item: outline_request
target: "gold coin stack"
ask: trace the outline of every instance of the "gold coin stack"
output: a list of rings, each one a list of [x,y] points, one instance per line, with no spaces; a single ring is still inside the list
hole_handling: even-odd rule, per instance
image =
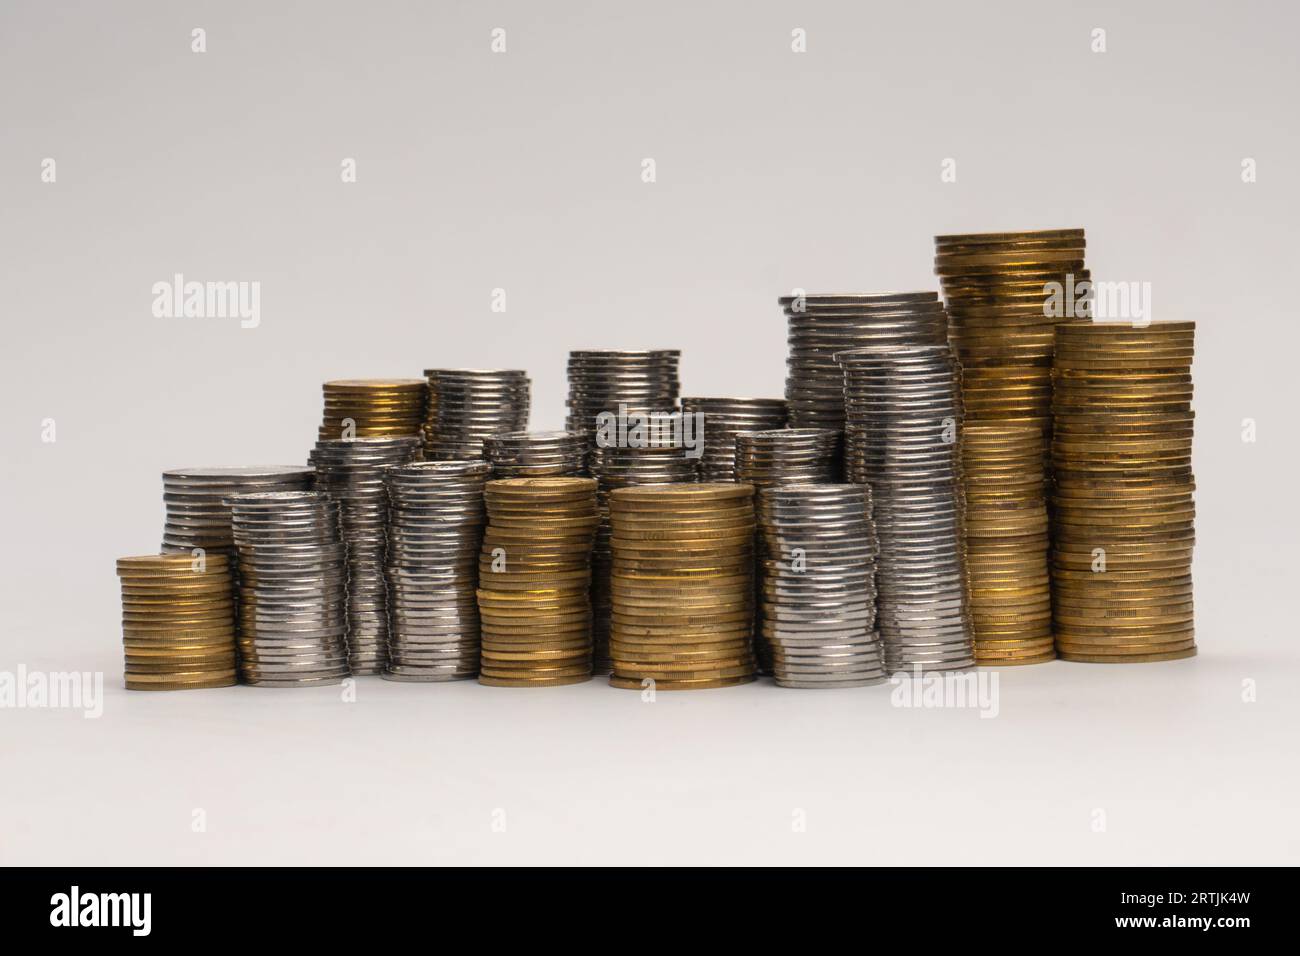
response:
[[[747,683],[756,677],[752,646],[754,550],[756,528],[753,485],[738,483],[640,485],[618,489],[610,495],[612,573],[611,686],[640,690],[648,680],[659,690],[719,688]]]
[[[228,559],[222,554],[210,554],[199,560],[188,554],[162,554],[119,558],[115,567],[121,580],[126,689],[134,690],[173,690],[234,686],[237,671],[233,587]]]
[[[1053,503],[1053,585],[1054,625],[1058,652],[1063,659],[1088,662],[1142,662],[1183,658],[1195,655],[1191,563],[1194,540],[1194,482],[1191,463],[1194,412],[1191,407],[1194,322],[1178,322],[1145,325],[1080,322],[1057,326],[1054,374]]]
[[[543,687],[584,682],[592,677],[592,615],[590,599],[591,551],[599,520],[595,479],[573,477],[544,477],[494,480],[484,485],[488,521],[480,554],[478,601],[482,630],[480,684],[507,687]]]
[[[1033,664],[1056,658],[1051,623],[1051,591],[1048,567],[1048,531],[1041,433],[1037,426],[990,422],[966,423],[961,434],[965,511],[965,539],[976,662],[985,665]]]
[[[425,413],[427,386],[425,379],[355,379],[324,382],[324,415],[318,434],[319,441],[369,437],[392,437],[421,436]]]

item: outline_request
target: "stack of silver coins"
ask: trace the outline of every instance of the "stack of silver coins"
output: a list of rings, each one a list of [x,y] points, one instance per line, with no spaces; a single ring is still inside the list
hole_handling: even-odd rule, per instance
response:
[[[869,486],[861,484],[791,484],[764,488],[759,494],[758,522],[764,544],[762,598],[763,636],[772,653],[773,673],[777,684],[788,687],[823,688],[864,686],[884,681],[885,675],[879,632],[875,629],[875,564],[878,547]]]
[[[484,439],[485,456],[492,466],[494,478],[537,477],[568,477],[585,475],[587,446],[585,438],[577,433],[560,431],[541,432],[513,431],[499,433]]]
[[[389,662],[384,676],[391,680],[428,682],[474,678],[478,672],[480,648],[480,622],[477,603],[478,559],[485,519],[483,489],[492,466],[482,461],[427,461],[389,467],[384,475],[389,505],[387,533],[386,575],[389,593]]]
[[[784,428],[786,421],[786,404],[782,399],[682,397],[681,402],[683,415],[702,415],[702,428],[697,426],[694,431],[703,442],[703,453],[701,457],[701,480],[706,482],[735,481],[735,437],[738,432],[759,431]]]
[[[432,369],[424,371],[428,381],[428,405],[423,429],[425,458],[432,460],[468,460],[484,458],[483,446],[485,438],[498,432],[517,431],[527,428],[530,411],[530,380],[524,370],[488,370]]]
[[[680,387],[678,370],[680,350],[579,350],[570,352],[567,369],[569,388],[567,403],[568,411],[566,430],[583,435],[589,450],[595,448],[599,416],[603,414],[617,416],[622,409],[630,413],[672,412],[677,410]]]
[[[347,644],[347,566],[339,503],[321,494],[301,491],[245,494],[228,498],[238,559],[241,675],[246,683],[267,686],[300,686],[336,682],[349,675]]]
[[[349,440],[327,440],[318,442],[311,457],[316,469],[316,490],[330,495],[341,504],[343,535],[347,545],[349,576],[348,591],[348,646],[353,674],[382,674],[388,661],[387,587],[385,577],[386,530],[388,514],[388,500],[383,473],[388,466],[408,463],[419,458],[420,440],[416,437],[378,437]]]
[[[847,417],[846,454],[848,481],[871,484],[880,545],[878,617],[889,671],[955,669],[975,663],[964,549],[964,508],[958,439],[961,420],[959,369],[947,345],[855,349],[837,354],[843,369]]]
[[[161,549],[164,553],[200,550],[229,555],[234,554],[230,509],[223,500],[235,495],[265,492],[310,490],[314,473],[309,466],[265,466],[261,467],[208,467],[172,469],[162,473],[166,515]]]

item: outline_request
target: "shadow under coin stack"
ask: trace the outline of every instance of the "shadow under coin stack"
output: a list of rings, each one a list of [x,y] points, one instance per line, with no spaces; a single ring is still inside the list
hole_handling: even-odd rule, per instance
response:
[[[163,552],[192,551],[196,549],[233,556],[235,552],[232,534],[230,509],[223,503],[226,497],[245,493],[310,490],[314,473],[309,466],[266,466],[262,467],[210,467],[174,469],[162,472],[166,515],[162,546]]]
[[[485,456],[492,466],[494,478],[583,476],[586,471],[587,442],[582,435],[561,431],[540,432],[513,431],[497,433],[483,440]]]
[[[767,557],[763,564],[762,629],[766,644],[772,648],[774,677],[778,685],[797,688],[828,688],[866,686],[885,680],[880,637],[875,628],[875,564],[877,544],[869,486],[862,484],[792,484],[763,489],[759,493],[758,518]]]
[[[351,671],[356,675],[382,674],[388,662],[388,623],[385,566],[387,540],[388,498],[383,475],[389,466],[406,464],[419,458],[420,440],[415,437],[375,437],[350,440],[319,441],[310,456],[316,470],[315,488],[339,502],[348,563],[348,648]]]
[[[324,414],[317,438],[322,441],[354,438],[408,436],[420,436],[425,413],[426,384],[424,379],[362,379],[358,380],[337,380],[324,383]]]
[[[335,683],[348,676],[346,599],[347,569],[338,502],[313,492],[277,492],[235,496],[228,500],[232,511],[233,532],[239,555],[239,581],[241,673],[246,684],[291,687]]]
[[[493,479],[484,486],[488,520],[480,555],[478,601],[482,624],[482,649],[479,683],[504,687],[538,687],[580,683],[592,677],[590,555],[598,518],[595,480],[576,477]]]
[[[1057,325],[1054,374],[1053,499],[1053,601],[1057,649],[1062,659],[1087,662],[1145,662],[1189,657],[1195,654],[1191,563],[1194,540],[1194,482],[1191,464],[1194,413],[1191,407],[1194,322],[1158,323],[1139,327],[1123,324],[1081,322]]]
[[[427,417],[423,429],[425,458],[432,460],[468,460],[484,458],[484,441],[487,436],[500,432],[515,432],[527,428],[530,411],[530,380],[524,370],[431,369],[425,371],[428,383]]]
[[[478,561],[485,521],[482,491],[491,467],[484,461],[425,461],[391,467],[383,474],[388,498],[386,576],[388,585],[389,661],[383,677],[396,681],[429,682],[474,678],[479,671],[480,623],[477,603]]]
[[[976,660],[981,665],[1033,664],[1056,658],[1051,622],[1051,592],[1048,568],[1048,529],[1040,430],[1036,425],[968,421],[962,430],[961,443],[965,497],[966,554]]]
[[[837,355],[844,370],[847,415],[846,462],[849,481],[871,484],[880,549],[877,578],[879,627],[885,644],[885,661],[889,672],[956,669],[973,665],[974,657],[964,554],[963,500],[958,442],[961,419],[958,372],[947,345],[855,349]]]
[[[613,662],[611,686],[641,690],[645,680],[653,680],[657,690],[721,688],[752,681],[756,675],[751,642],[753,619],[753,553],[755,525],[752,486],[738,483],[701,483],[620,488],[610,495],[613,557],[613,609],[610,651]]]
[[[755,398],[717,398],[683,397],[681,401],[683,415],[700,413],[704,416],[702,429],[696,428],[697,440],[703,440],[703,452],[700,459],[700,480],[708,482],[735,481],[735,437],[738,432],[780,429],[786,425],[786,408],[784,400]]]
[[[198,561],[187,553],[120,558],[116,564],[122,594],[124,666],[125,687],[129,690],[173,690],[221,687],[235,685],[237,671],[232,581],[227,556],[215,552]]]
[[[570,352],[567,369],[569,388],[567,403],[568,411],[566,430],[583,436],[589,450],[596,447],[597,417],[603,413],[618,415],[623,405],[629,413],[672,412],[677,410],[680,386],[678,373],[680,350],[578,350]]]

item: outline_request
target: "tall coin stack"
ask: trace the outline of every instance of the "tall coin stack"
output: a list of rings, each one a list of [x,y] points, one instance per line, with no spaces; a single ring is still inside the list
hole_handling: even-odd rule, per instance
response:
[[[1194,482],[1191,464],[1194,413],[1191,407],[1194,322],[1161,323],[1144,326],[1081,322],[1057,326],[1054,373],[1053,502],[1053,600],[1057,650],[1063,659],[1090,662],[1142,662],[1190,657],[1195,654],[1191,563],[1194,540]]]
[[[116,564],[122,592],[124,667],[125,687],[130,690],[165,690],[221,687],[235,684],[237,670],[232,582],[227,556],[215,552],[197,560],[186,553],[120,558]]]
[[[311,468],[300,466],[267,466],[263,467],[209,467],[172,469],[162,473],[166,514],[162,545],[163,552],[202,550],[234,556],[230,509],[223,503],[226,497],[246,493],[307,490],[311,487],[313,472]]]
[[[774,678],[778,685],[799,688],[830,688],[863,686],[883,681],[885,676],[879,632],[875,628],[875,561],[878,548],[869,486],[862,484],[789,484],[760,490],[758,516],[765,554],[762,590],[762,629],[766,644],[772,648]]]
[[[423,428],[425,457],[432,460],[468,460],[484,458],[484,440],[489,436],[501,432],[521,430],[527,428],[530,411],[530,380],[524,370],[488,370],[432,369],[424,371],[428,382],[427,417]]]
[[[322,441],[354,438],[420,435],[426,405],[426,384],[424,379],[359,379],[324,382],[324,414],[317,438]]]
[[[341,504],[343,537],[348,549],[348,650],[353,675],[382,674],[388,662],[387,584],[385,578],[386,530],[388,514],[388,498],[384,483],[384,471],[390,466],[408,463],[419,458],[420,440],[416,437],[378,437],[349,440],[319,440],[310,457],[316,469],[315,490],[326,493]]]
[[[400,681],[441,681],[472,678],[478,674],[480,647],[480,621],[477,604],[478,560],[485,521],[483,499],[484,485],[492,466],[482,461],[424,461],[390,467],[383,473],[388,497],[386,576],[388,586],[389,660],[384,677]]]
[[[484,451],[496,478],[581,476],[585,474],[587,446],[584,436],[571,432],[558,431],[542,432],[512,431],[498,433],[484,439]]]
[[[244,681],[253,685],[294,687],[337,682],[349,674],[346,640],[347,563],[338,502],[313,492],[274,492],[233,496],[229,501],[239,564],[239,595],[241,671]]]
[[[968,421],[962,430],[961,443],[965,497],[966,550],[976,661],[986,665],[1032,664],[1056,658],[1051,623],[1051,592],[1048,568],[1048,520],[1045,497],[1041,431],[1036,425]]]
[[[657,690],[696,689],[731,686],[755,679],[752,645],[754,512],[752,486],[738,482],[622,487],[610,495],[613,556],[613,619],[610,650],[613,662],[612,686],[641,689],[645,680],[654,680]]]
[[[495,479],[485,485],[488,524],[481,549],[478,600],[482,623],[481,683],[490,686],[535,687],[580,683],[592,676],[591,606],[589,596],[592,539],[599,520],[594,479],[576,477]]]
[[[582,434],[589,450],[596,445],[597,417],[603,413],[617,415],[622,405],[630,412],[677,411],[680,386],[678,371],[680,350],[579,350],[570,352],[568,363],[567,431]]]
[[[885,645],[885,662],[889,671],[954,669],[973,665],[974,655],[964,556],[963,502],[958,441],[961,418],[958,371],[947,345],[855,349],[836,355],[844,370],[847,421],[846,458],[848,480],[871,484],[881,553],[877,576],[879,625]]]
[[[761,431],[784,428],[786,421],[786,408],[784,400],[756,398],[717,398],[683,397],[681,403],[683,414],[703,414],[703,429],[695,430],[703,441],[703,453],[701,457],[700,475],[702,482],[735,481],[735,437],[738,432]]]

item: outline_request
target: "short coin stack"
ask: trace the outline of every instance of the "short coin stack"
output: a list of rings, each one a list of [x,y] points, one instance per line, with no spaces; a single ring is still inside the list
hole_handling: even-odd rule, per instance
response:
[[[752,647],[754,512],[752,486],[737,482],[624,487],[610,495],[613,556],[613,617],[610,651],[613,662],[612,686],[640,689],[648,679],[660,690],[725,687],[754,680],[755,670]]]
[[[629,412],[671,412],[677,409],[680,386],[678,372],[680,350],[579,350],[570,352],[568,363],[568,414],[566,430],[583,435],[589,450],[596,445],[597,417],[604,413],[619,415],[621,405]]]
[[[1045,496],[1041,430],[1033,425],[993,422],[966,422],[961,439],[965,499],[966,550],[976,661],[988,665],[1032,664],[1056,658],[1051,625],[1051,592],[1048,568],[1048,522]]]
[[[1053,599],[1057,650],[1063,659],[1092,662],[1138,662],[1184,658],[1195,654],[1191,563],[1194,540],[1194,482],[1191,464],[1194,413],[1191,407],[1194,322],[1159,323],[1143,326],[1082,322],[1058,325],[1054,372],[1053,503]]]
[[[494,479],[485,485],[488,524],[481,549],[478,600],[482,624],[481,684],[506,687],[538,687],[577,683],[589,680],[592,674],[591,607],[589,598],[591,549],[598,518],[595,481],[584,477]]]
[[[762,590],[762,629],[766,644],[772,649],[774,680],[781,686],[804,688],[860,687],[885,680],[880,634],[875,629],[875,565],[877,541],[869,486],[861,484],[790,484],[760,490],[758,516],[765,554]]]
[[[237,670],[232,582],[227,556],[215,553],[197,559],[185,553],[121,558],[116,563],[122,591],[125,687],[131,690],[165,690],[221,687],[235,684]]]
[[[492,467],[484,461],[423,461],[387,468],[384,477],[389,503],[385,573],[388,584],[389,660],[384,677],[400,681],[440,681],[472,678],[478,673],[480,648],[480,621],[476,597],[479,553],[485,520],[483,500],[484,484]]]
[[[424,379],[359,379],[324,382],[324,413],[318,436],[319,440],[420,435],[425,412],[426,384]]]
[[[314,473],[311,468],[302,466],[267,466],[263,467],[205,467],[172,469],[162,473],[166,514],[162,546],[164,552],[201,550],[234,555],[230,510],[223,502],[228,496],[247,493],[309,490]]]
[[[499,433],[484,439],[484,451],[496,478],[581,476],[586,473],[587,439],[577,433],[560,431],[540,432],[512,431]]]
[[[337,682],[348,675],[346,598],[347,567],[338,502],[313,492],[277,492],[235,496],[230,499],[233,530],[238,551],[241,672],[246,683],[264,686],[304,686]]]
[[[700,461],[700,479],[707,482],[735,480],[735,437],[738,432],[761,431],[784,428],[786,421],[786,408],[784,400],[756,398],[717,398],[683,397],[681,403],[683,415],[703,415],[703,428],[695,427],[696,438],[703,440],[703,451]]]
[[[530,411],[530,380],[524,370],[489,370],[432,369],[424,371],[428,382],[427,417],[423,428],[425,457],[432,460],[466,460],[484,458],[484,439],[498,432],[522,430],[527,427]]]

